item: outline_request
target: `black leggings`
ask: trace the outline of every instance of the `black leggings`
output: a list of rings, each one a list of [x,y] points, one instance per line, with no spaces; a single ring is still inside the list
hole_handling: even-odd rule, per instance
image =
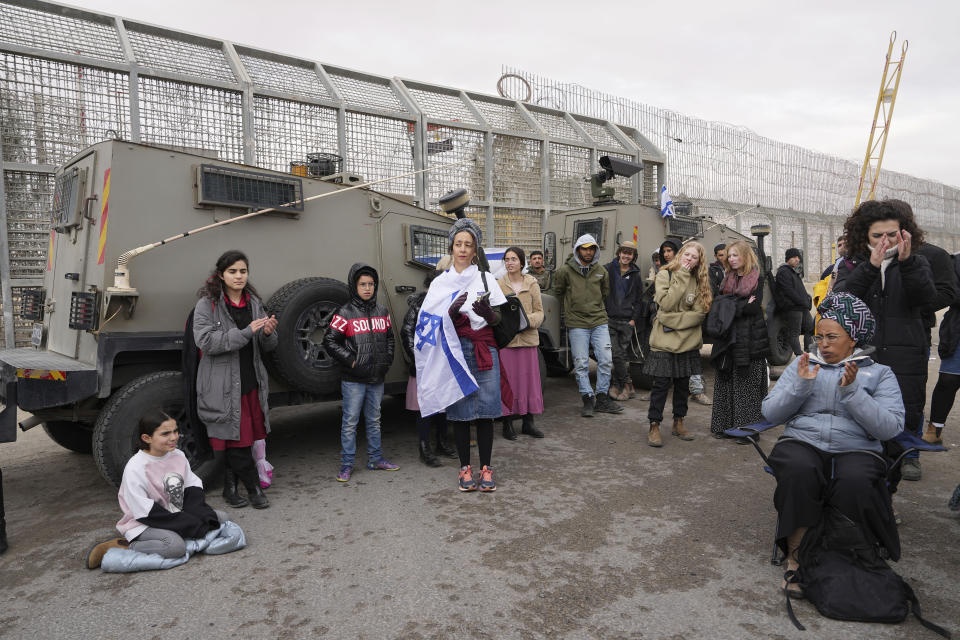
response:
[[[493,419],[479,419],[475,421],[476,426],[479,457],[481,466],[490,466],[493,440]],[[470,422],[450,421],[454,428],[456,446],[461,466],[470,466]]]
[[[939,424],[944,424],[953,406],[957,391],[960,390],[960,375],[946,373],[940,372],[939,377],[932,394],[931,401],[931,422]]]

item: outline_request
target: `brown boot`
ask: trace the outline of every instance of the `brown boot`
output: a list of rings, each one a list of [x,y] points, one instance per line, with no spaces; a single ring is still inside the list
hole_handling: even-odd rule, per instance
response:
[[[651,421],[648,438],[648,445],[657,448],[662,447],[662,442],[660,432],[660,423]]]
[[[922,440],[930,444],[938,445],[942,445],[941,429],[934,426],[932,422],[928,422],[925,430],[921,437]]]
[[[86,567],[92,570],[100,567],[103,558],[109,549],[116,548],[128,548],[129,544],[125,538],[115,538],[97,544],[92,547],[89,552],[86,561]]]
[[[627,393],[628,399],[633,399],[637,397],[637,393],[632,382],[627,382],[624,387],[624,391]]]
[[[684,422],[684,417],[675,417],[674,420],[671,434],[684,441],[691,441],[695,438],[685,429]]]

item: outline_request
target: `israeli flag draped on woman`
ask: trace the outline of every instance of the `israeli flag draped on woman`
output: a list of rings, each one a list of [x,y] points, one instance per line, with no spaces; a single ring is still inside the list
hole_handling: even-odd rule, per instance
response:
[[[478,386],[466,363],[456,331],[447,309],[462,291],[468,291],[467,301],[460,310],[469,317],[473,328],[478,328],[485,323],[472,311],[471,305],[484,290],[477,265],[471,265],[459,274],[452,267],[436,278],[431,284],[419,314],[414,339],[414,352],[417,375],[417,393],[421,414],[425,417],[441,412],[460,399],[478,390]],[[504,303],[506,299],[496,281],[488,273],[487,280],[494,285],[490,290],[490,303],[495,306]]]

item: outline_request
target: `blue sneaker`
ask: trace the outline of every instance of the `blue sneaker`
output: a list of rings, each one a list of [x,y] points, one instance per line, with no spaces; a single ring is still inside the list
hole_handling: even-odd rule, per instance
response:
[[[348,465],[344,465],[340,470],[336,478],[338,482],[346,482],[350,480],[353,471],[353,467]]]
[[[383,458],[379,459],[381,460],[376,461],[372,461],[367,463],[367,468],[370,470],[381,470],[394,471],[399,469],[398,465],[394,464]]]

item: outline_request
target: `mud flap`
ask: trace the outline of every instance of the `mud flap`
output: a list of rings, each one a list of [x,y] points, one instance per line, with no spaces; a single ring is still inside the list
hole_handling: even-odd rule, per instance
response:
[[[3,382],[3,397],[0,401],[3,407],[0,413],[0,442],[15,442],[17,438],[17,381],[14,377],[13,381]]]

